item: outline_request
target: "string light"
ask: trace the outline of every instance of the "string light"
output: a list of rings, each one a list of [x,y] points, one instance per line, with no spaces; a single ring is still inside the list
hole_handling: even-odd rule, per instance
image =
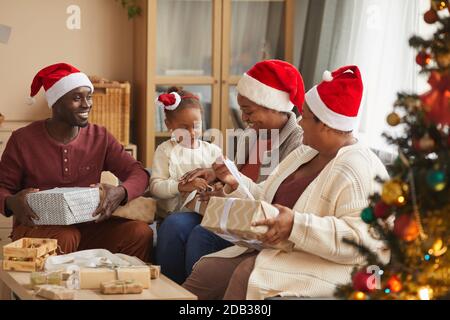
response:
[[[355,292],[354,297],[357,300],[365,300],[366,298],[366,294],[364,292],[358,291],[359,292]]]
[[[421,301],[422,300],[430,300],[432,297],[433,291],[429,286],[425,286],[420,288],[419,287],[418,295]]]
[[[441,10],[445,8],[446,8],[447,5],[446,2],[442,1],[439,3],[438,9]]]

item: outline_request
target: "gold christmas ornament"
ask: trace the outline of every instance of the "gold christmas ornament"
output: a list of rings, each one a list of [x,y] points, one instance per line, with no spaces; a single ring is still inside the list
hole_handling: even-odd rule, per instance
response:
[[[387,117],[387,123],[391,126],[397,126],[401,121],[400,116],[395,112],[391,112]]]
[[[424,21],[429,24],[432,24],[436,22],[439,18],[437,12],[433,9],[429,9],[424,15]]]
[[[389,205],[403,206],[406,203],[405,195],[408,191],[408,185],[396,180],[386,181],[383,185],[381,198],[385,204]]]
[[[447,250],[447,248],[444,244],[441,238],[438,238],[433,244],[431,249],[428,252],[436,257],[442,256]]]

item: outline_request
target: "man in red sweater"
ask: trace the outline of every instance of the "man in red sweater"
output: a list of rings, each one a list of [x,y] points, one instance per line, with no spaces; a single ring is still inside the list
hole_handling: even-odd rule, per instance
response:
[[[61,63],[44,68],[35,76],[31,88],[31,96],[36,95],[42,85],[46,91],[46,97],[49,105],[52,109],[52,118],[35,122],[14,132],[8,142],[0,162],[0,213],[6,216],[13,216],[13,229],[11,237],[13,241],[25,237],[58,239],[61,254],[81,250],[99,248],[107,249],[114,253],[118,252],[138,257],[143,260],[148,260],[153,236],[152,231],[146,223],[111,217],[112,212],[119,206],[143,194],[148,186],[148,175],[142,165],[125,152],[123,146],[103,127],[88,123],[88,116],[92,106],[93,85],[85,74],[67,64]],[[98,217],[97,221],[65,226],[36,226],[33,221],[38,218],[30,208],[26,200],[26,195],[31,192],[59,187],[87,187],[100,183],[101,171],[112,171],[123,183],[119,186],[104,185],[105,199],[93,215]]]

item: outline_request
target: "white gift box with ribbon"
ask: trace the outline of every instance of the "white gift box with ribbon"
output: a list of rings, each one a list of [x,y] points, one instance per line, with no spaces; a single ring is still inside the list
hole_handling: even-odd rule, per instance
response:
[[[34,220],[35,225],[70,225],[94,220],[97,218],[92,215],[100,203],[99,188],[76,188],[58,188],[27,194],[27,201],[30,207],[38,216],[40,220]]]
[[[209,201],[206,211],[201,223],[203,227],[215,233],[226,240],[238,245],[256,249],[269,248],[279,249],[287,252],[291,251],[293,247],[293,243],[289,241],[283,241],[276,245],[271,246],[264,244],[256,238],[260,235],[262,235],[268,231],[268,226],[253,226],[252,223],[263,219],[274,218],[278,215],[278,209],[264,201],[247,199],[229,198],[212,197]]]
[[[151,272],[149,266],[136,257],[129,256],[124,254],[114,254],[105,249],[91,249],[76,252],[64,255],[49,257],[45,263],[45,271],[52,271],[61,270],[71,275],[69,278],[69,287],[75,289],[99,289],[102,282],[117,280],[134,280],[142,285],[145,289],[150,287]]]
[[[205,228],[215,233],[226,240],[238,245],[261,250],[264,248],[270,248],[279,249],[287,252],[291,251],[294,245],[292,242],[286,240],[281,242],[276,245],[268,245],[258,240],[258,236],[265,234],[268,230],[268,226],[253,226],[252,223],[271,218],[276,218],[279,213],[278,209],[267,202],[255,199],[243,182],[236,166],[230,159],[223,158],[221,159],[247,195],[248,199],[211,197],[209,200],[201,225]]]

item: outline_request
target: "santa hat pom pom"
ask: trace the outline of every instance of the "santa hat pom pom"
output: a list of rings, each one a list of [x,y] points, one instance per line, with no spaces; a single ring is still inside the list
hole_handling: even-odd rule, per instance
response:
[[[26,103],[26,104],[31,105],[35,104],[35,98],[30,96],[28,98],[27,96]]]
[[[325,72],[324,70],[323,76],[323,80],[329,82],[333,80],[333,77],[331,72],[327,70]]]

